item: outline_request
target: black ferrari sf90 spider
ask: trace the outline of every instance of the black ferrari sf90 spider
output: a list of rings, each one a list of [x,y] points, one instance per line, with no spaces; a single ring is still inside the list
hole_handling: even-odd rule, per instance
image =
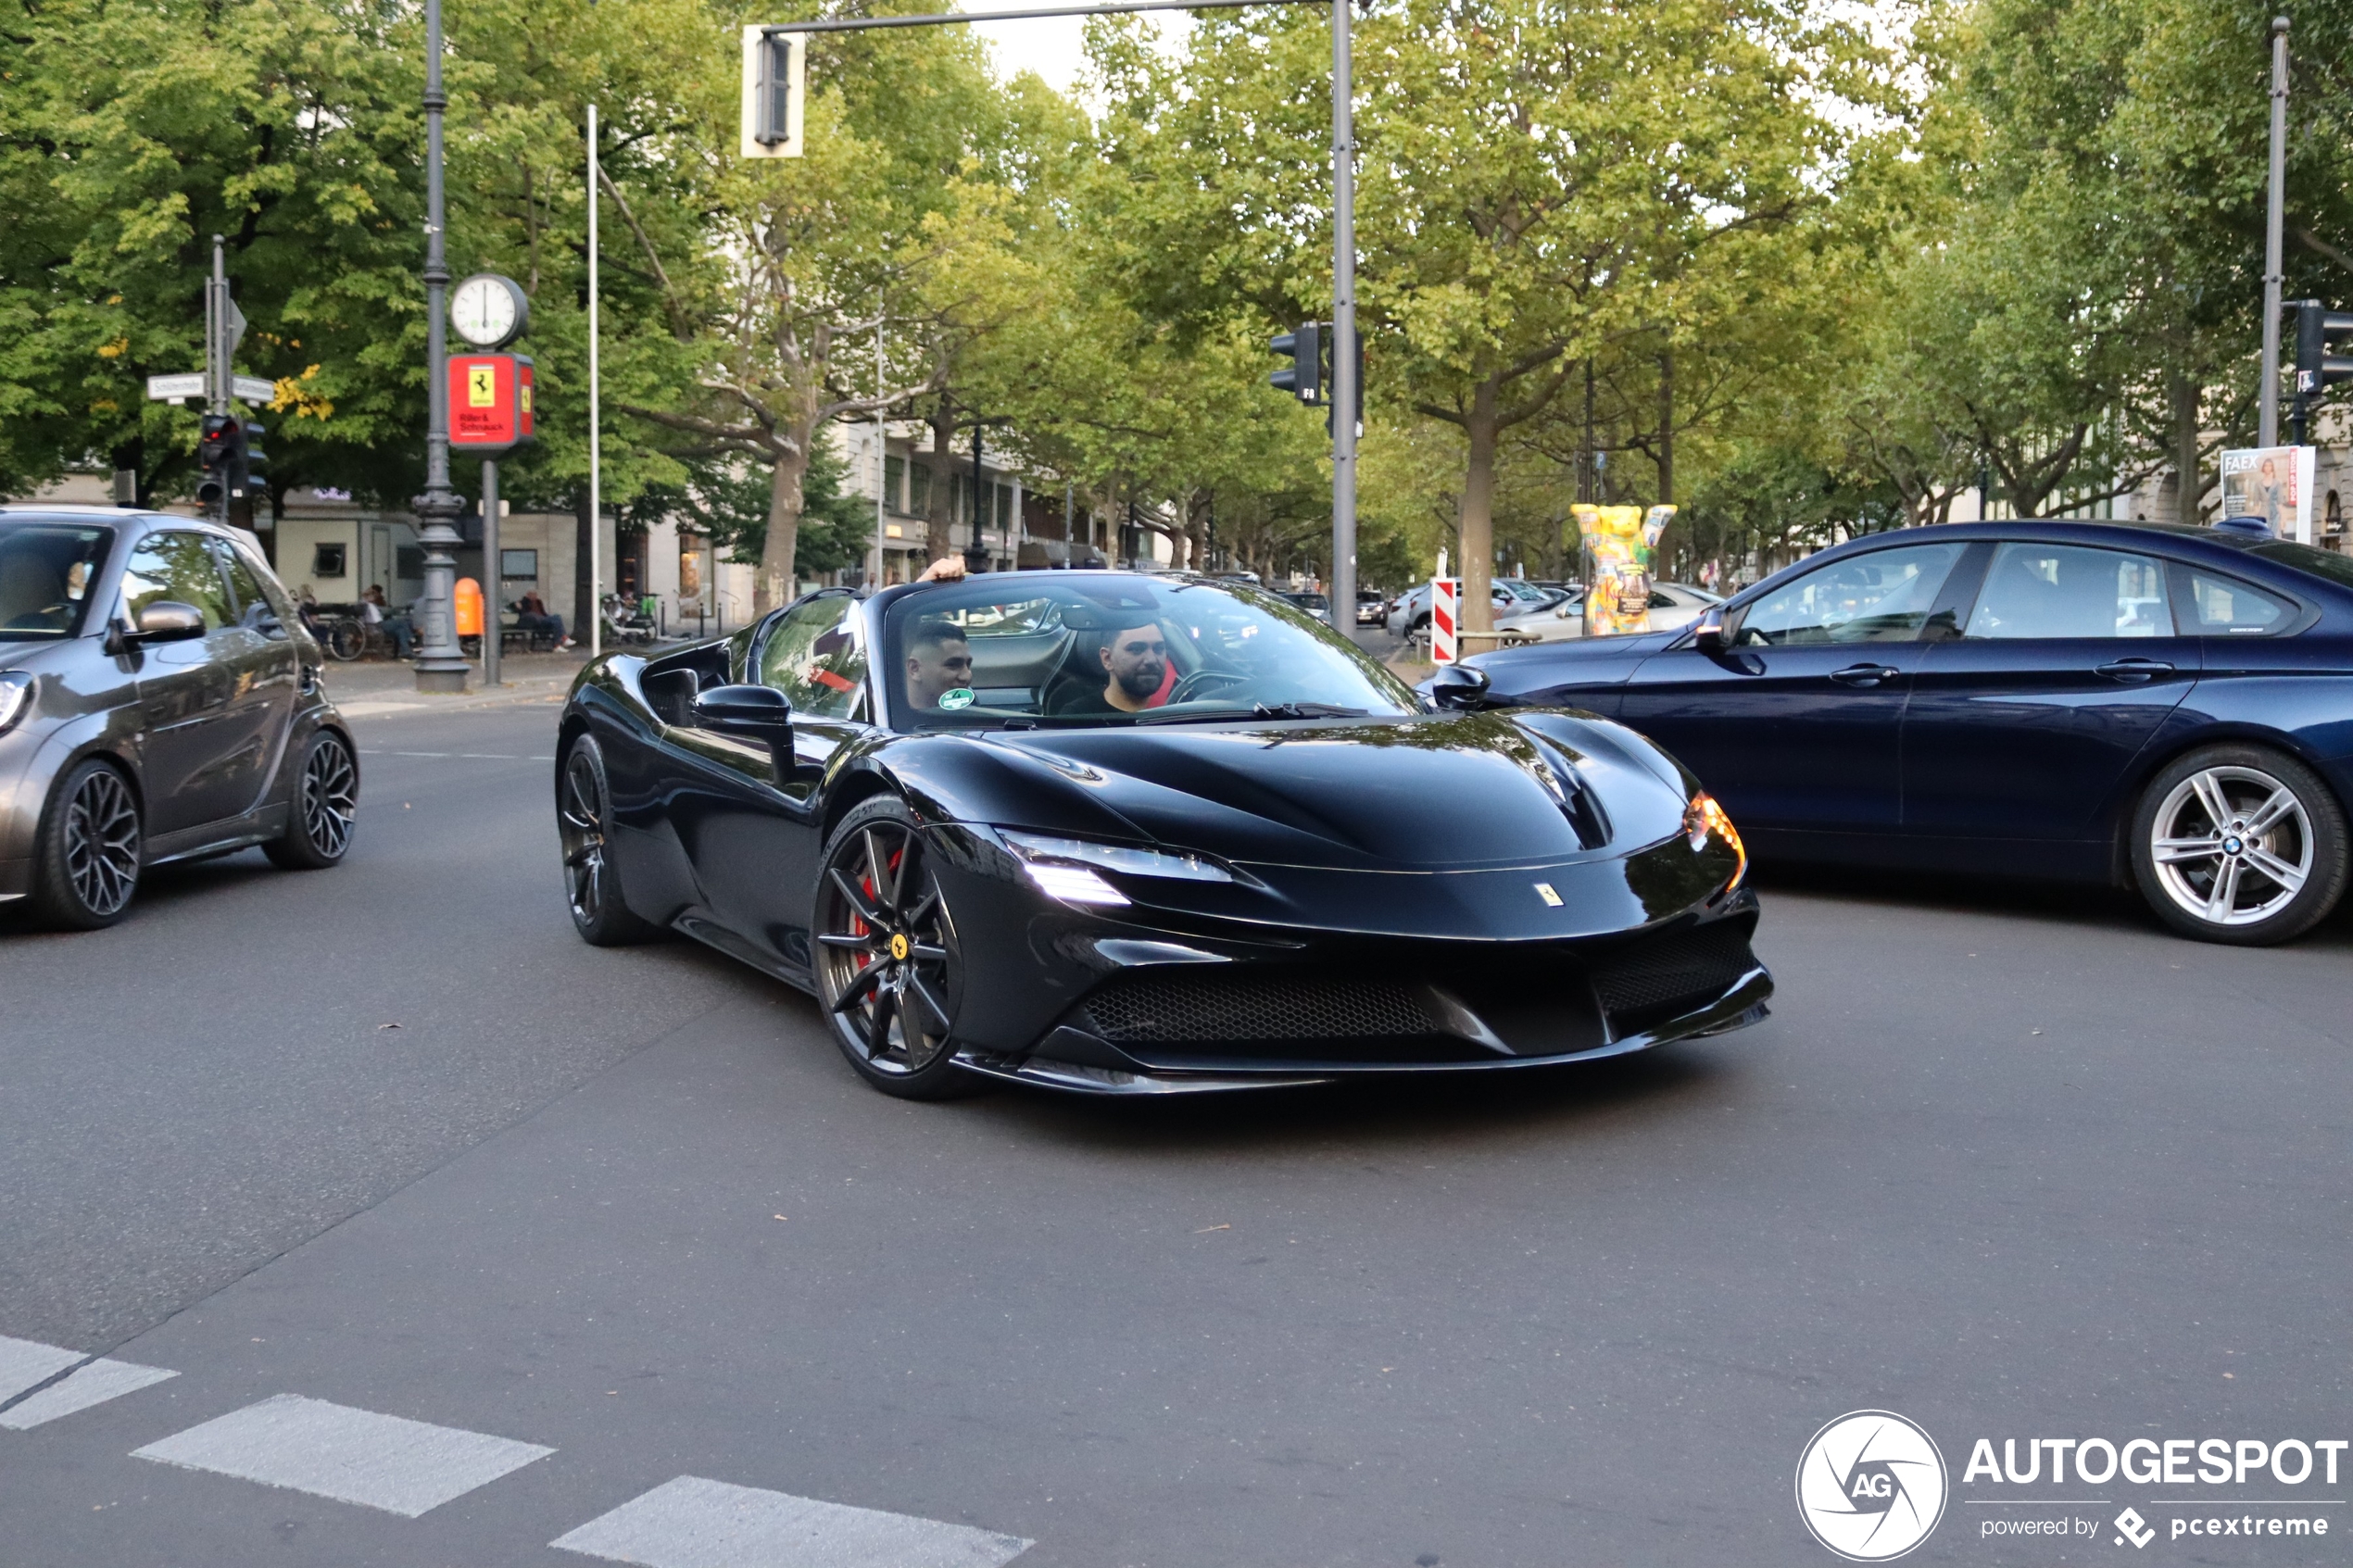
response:
[[[1286,600],[1243,584],[1096,571],[1013,573],[805,597],[734,635],[648,658],[615,652],[585,670],[564,709],[555,773],[570,907],[583,937],[603,946],[676,928],[817,997],[850,1064],[885,1093],[935,1098],[994,1076],[1075,1091],[1148,1093],[1297,1084],[1373,1073],[1496,1070],[1604,1057],[1736,1027],[1762,1017],[1772,983],[1750,949],[1758,910],[1734,825],[1674,760],[1624,727],[1567,711],[1428,709],[1377,661]]]

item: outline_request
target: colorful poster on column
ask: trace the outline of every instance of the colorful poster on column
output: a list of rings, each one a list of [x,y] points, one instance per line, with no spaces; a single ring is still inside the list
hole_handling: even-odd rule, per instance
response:
[[[1595,636],[1648,632],[1653,549],[1677,509],[1674,506],[1595,506],[1580,504],[1570,508],[1592,565],[1584,600],[1584,635]]]
[[[2261,519],[2276,536],[2311,545],[2314,536],[2313,496],[2316,449],[2310,445],[2225,450],[2221,458],[2223,517]]]

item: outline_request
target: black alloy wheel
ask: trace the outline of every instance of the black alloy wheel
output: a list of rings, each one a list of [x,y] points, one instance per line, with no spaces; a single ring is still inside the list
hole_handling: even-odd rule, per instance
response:
[[[2133,816],[2131,847],[2136,881],[2147,904],[2174,931],[2207,941],[2250,946],[2280,943],[2304,934],[2331,911],[2344,891],[2348,876],[2347,825],[2343,809],[2324,782],[2304,764],[2264,746],[2229,744],[2205,747],[2176,759],[2148,783]]]
[[[559,787],[559,827],[569,909],[576,930],[584,940],[599,947],[622,946],[645,940],[658,934],[658,928],[634,913],[622,892],[618,872],[610,856],[610,791],[601,749],[592,736],[581,735],[565,753]]]
[[[980,1081],[955,1064],[951,1033],[962,989],[956,938],[917,821],[903,802],[885,795],[862,803],[847,816],[828,843],[814,910],[818,989],[838,1047],[865,1081],[887,1094],[912,1099],[938,1099],[974,1092]]]
[[[290,808],[289,819],[283,836],[263,846],[272,863],[288,870],[323,869],[340,863],[350,847],[357,812],[359,784],[357,762],[346,741],[333,730],[319,730],[307,742]]]
[[[142,862],[142,824],[137,802],[127,778],[109,763],[93,759],[79,764],[65,776],[52,798],[42,827],[34,902],[37,913],[49,923],[74,929],[97,929],[117,923],[125,914],[138,884]]]

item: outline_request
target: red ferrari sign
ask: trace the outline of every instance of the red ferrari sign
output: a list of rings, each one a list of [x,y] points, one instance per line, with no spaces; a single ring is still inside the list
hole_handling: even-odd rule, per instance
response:
[[[489,457],[534,440],[534,368],[529,357],[508,354],[453,355],[448,358],[449,440],[452,450]]]

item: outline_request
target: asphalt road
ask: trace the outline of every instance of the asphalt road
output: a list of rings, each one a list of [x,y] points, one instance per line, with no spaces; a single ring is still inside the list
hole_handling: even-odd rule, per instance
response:
[[[1006,1091],[947,1106],[903,1106],[859,1085],[799,996],[686,942],[599,953],[573,936],[560,902],[550,814],[553,706],[363,720],[364,812],[353,859],[328,873],[280,873],[252,854],[159,876],[122,927],[73,937],[0,930],[0,1336],[178,1374],[0,1438],[0,1564],[538,1566],[595,1561],[548,1544],[682,1475],[802,1500],[798,1546],[732,1559],[661,1506],[573,1542],[646,1562],[869,1568],[998,1562],[1023,1539],[1022,1568],[1831,1563],[1798,1522],[1791,1478],[1808,1436],[1844,1411],[1896,1410],[1937,1434],[1955,1500],[1915,1562],[2341,1562],[2353,1482],[2285,1489],[2338,1523],[2326,1543],[1988,1539],[1985,1483],[1960,1480],[1974,1436],[2347,1437],[2348,918],[2287,950],[2242,952],[2173,940],[2121,900],[2041,891],[1768,883],[1760,947],[1781,986],[1772,1020],[1743,1034],[1541,1079],[1136,1107]],[[296,1490],[232,1477],[334,1457],[308,1427],[167,1464],[132,1452],[283,1394],[546,1449],[414,1516],[323,1497],[431,1481],[458,1435]],[[2180,1492],[1999,1487],[2119,1506]]]

